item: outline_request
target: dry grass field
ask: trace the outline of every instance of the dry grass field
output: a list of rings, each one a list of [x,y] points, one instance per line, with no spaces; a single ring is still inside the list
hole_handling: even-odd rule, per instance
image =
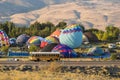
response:
[[[0,68],[0,75],[3,75],[0,78],[0,80],[120,80],[120,67],[118,66],[114,66],[106,67],[108,66],[96,67],[88,67],[90,66],[82,67],[78,66],[74,67],[70,66],[71,67],[63,66],[62,66],[54,62],[53,62],[48,66],[43,66],[45,67],[37,66],[32,65],[34,66],[32,66],[20,65],[16,67],[14,66],[5,66],[1,65]]]
[[[103,76],[95,75],[93,74],[94,75],[90,75],[79,73],[72,73],[68,72],[64,73],[53,72],[45,71],[35,71],[31,72],[25,71],[27,72],[13,71],[9,71],[7,72],[0,72],[0,75],[2,75],[0,78],[0,80],[120,80],[119,78],[114,78]]]

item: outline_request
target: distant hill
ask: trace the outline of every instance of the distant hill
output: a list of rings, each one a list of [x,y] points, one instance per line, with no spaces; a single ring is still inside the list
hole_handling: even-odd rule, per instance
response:
[[[54,23],[55,24],[56,24],[61,21],[64,21],[68,23],[68,24],[75,23],[82,23],[86,28],[90,28],[92,27],[100,29],[104,29],[105,27],[106,26],[111,24],[116,26],[120,27],[120,15],[120,0],[1,0],[0,3],[0,22],[8,21],[12,21],[13,22],[16,24],[21,25],[27,25],[27,26],[35,22],[35,21],[44,22],[49,21]]]

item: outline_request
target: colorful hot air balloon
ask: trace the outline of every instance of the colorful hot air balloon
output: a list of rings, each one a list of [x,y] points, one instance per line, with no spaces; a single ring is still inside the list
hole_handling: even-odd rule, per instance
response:
[[[5,46],[9,45],[9,39],[7,35],[4,31],[0,30],[0,46],[4,46],[7,45]]]
[[[40,48],[43,48],[49,44],[51,44],[51,42],[45,39],[46,40],[42,40],[40,44]]]
[[[71,57],[72,58],[77,57],[76,51],[75,53],[73,50],[73,49],[67,46],[62,44],[59,44],[53,48],[52,51],[53,52],[60,52],[61,56],[65,58],[67,58]]]
[[[50,36],[53,36],[59,38],[59,36],[61,32],[61,30],[60,29],[56,29]]]
[[[80,26],[78,25],[71,25],[73,26],[69,26],[63,30],[62,30],[60,35],[59,38],[61,44],[64,44],[72,48],[76,48],[80,46],[82,43],[82,30]]]
[[[51,36],[47,36],[49,37],[44,38],[51,43],[59,43],[59,39],[57,37]]]
[[[27,45],[30,46],[31,45],[40,46],[41,41],[45,39],[39,36],[31,36],[33,37],[29,38],[28,42],[27,40]]]
[[[25,44],[26,44],[27,40],[31,37],[26,34],[21,34],[21,35],[17,37],[16,42],[17,44],[21,46]]]

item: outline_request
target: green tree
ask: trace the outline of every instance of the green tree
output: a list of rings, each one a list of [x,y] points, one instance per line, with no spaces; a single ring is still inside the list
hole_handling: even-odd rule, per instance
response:
[[[120,29],[112,25],[110,25],[106,27],[106,31],[108,34],[108,40],[110,41],[117,40],[120,33]]]
[[[107,41],[108,37],[108,33],[106,32],[104,32],[102,39],[103,41]]]
[[[62,21],[63,22],[60,22],[55,26],[60,29],[64,29],[67,25],[67,23]]]
[[[50,32],[48,27],[47,27],[43,30],[41,30],[41,35],[42,37],[46,37],[50,35],[51,32]]]

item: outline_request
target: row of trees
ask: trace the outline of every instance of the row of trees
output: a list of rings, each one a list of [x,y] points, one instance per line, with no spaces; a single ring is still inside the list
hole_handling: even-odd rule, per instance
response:
[[[120,35],[120,29],[111,25],[110,25],[106,27],[105,30],[106,31],[102,31],[97,29],[90,29],[86,31],[91,31],[93,33],[97,36],[99,40],[104,41],[113,41],[118,40],[118,39]]]
[[[25,33],[23,34],[27,34],[31,36],[32,36],[36,35],[44,37],[49,36],[52,32],[56,30],[56,28],[61,28],[59,29],[66,27],[67,24],[64,22],[60,22],[55,26],[53,23],[49,22],[43,23],[35,22],[35,23],[30,25],[29,27],[23,26],[19,27],[14,24],[15,23],[9,22],[8,21],[4,23],[0,23],[0,30],[2,30],[6,32],[6,35],[7,33],[9,37],[15,37],[20,36],[18,35]]]
[[[44,23],[36,22],[35,23],[30,25],[29,27],[23,26],[19,27],[14,24],[15,23],[9,22],[8,21],[4,23],[0,23],[0,30],[4,30],[8,35],[10,37],[15,37],[19,36],[19,35],[24,33],[29,35],[32,36],[36,35],[44,37],[49,36],[52,32],[56,30],[56,28],[62,29],[66,27],[67,25],[67,23],[65,22],[60,22],[56,25],[52,24],[54,23],[48,22]],[[87,32],[88,31],[93,33],[97,36],[99,40],[104,41],[110,41],[117,40],[120,33],[120,29],[116,27],[111,25],[106,27],[105,31],[103,31],[96,29],[92,28],[92,29],[85,30],[85,28],[82,24],[81,26],[83,30],[83,32]]]

